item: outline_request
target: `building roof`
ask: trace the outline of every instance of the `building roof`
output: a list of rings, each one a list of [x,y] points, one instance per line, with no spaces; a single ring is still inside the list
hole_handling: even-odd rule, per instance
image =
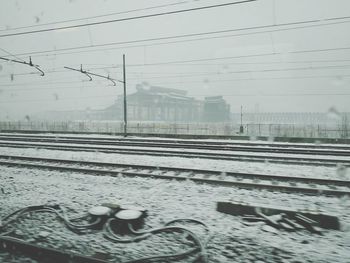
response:
[[[183,90],[170,88],[166,88],[158,86],[151,86],[147,84],[137,84],[136,87],[137,91],[147,91],[151,93],[174,93],[185,96],[187,93],[187,91]]]

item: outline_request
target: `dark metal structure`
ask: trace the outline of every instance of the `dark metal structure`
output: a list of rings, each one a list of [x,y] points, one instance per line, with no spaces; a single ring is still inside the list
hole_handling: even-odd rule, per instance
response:
[[[127,97],[128,105],[128,120],[135,121],[153,121],[176,122],[220,122],[229,121],[230,117],[230,107],[225,101],[222,96],[210,98],[206,98],[205,101],[198,100],[187,95],[187,91],[156,86],[151,86],[144,84],[138,84],[136,87],[136,92],[128,95]],[[119,96],[115,104],[105,110],[108,116],[108,111],[122,112],[122,96]],[[118,119],[122,119],[120,115]]]
[[[203,120],[206,122],[224,122],[229,120],[230,118],[230,105],[228,105],[225,101],[222,96],[214,96],[212,97],[206,97],[204,102],[203,115]]]

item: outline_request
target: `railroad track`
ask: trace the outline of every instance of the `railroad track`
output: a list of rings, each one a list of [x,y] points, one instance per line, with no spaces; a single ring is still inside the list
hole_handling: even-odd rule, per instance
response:
[[[231,153],[209,152],[196,152],[192,151],[190,152],[175,150],[142,149],[129,148],[123,147],[106,147],[87,145],[72,145],[55,143],[55,144],[36,143],[14,142],[0,142],[0,147],[25,148],[47,149],[51,150],[72,151],[98,152],[105,153],[120,154],[139,155],[160,156],[190,158],[197,158],[219,160],[240,161],[259,162],[280,163],[284,164],[303,165],[326,166],[330,166],[332,167],[338,165],[350,166],[350,159],[335,159],[307,157],[282,156],[256,155]]]
[[[0,132],[0,138],[9,139],[24,139],[72,139],[94,141],[98,141],[119,142],[141,142],[156,143],[163,142],[161,143],[183,144],[206,145],[234,146],[260,146],[296,148],[327,149],[337,149],[350,150],[350,145],[321,144],[301,143],[287,143],[265,142],[252,141],[246,142],[230,140],[221,140],[213,141],[209,140],[171,139],[155,139],[147,138],[125,137],[119,137],[121,136],[114,137],[110,136],[102,137],[80,136],[49,135],[41,135],[19,134],[6,134]]]
[[[142,177],[184,181],[189,180],[198,183],[212,184],[217,185],[253,189],[266,189],[272,191],[318,195],[337,196],[341,196],[350,195],[350,180],[345,180],[314,178],[290,176],[228,172],[224,172],[216,170],[193,169],[139,165],[122,164],[98,162],[68,160],[47,158],[41,158],[20,156],[0,155],[0,165],[7,166],[27,168],[75,172],[93,174],[93,175],[116,176],[121,175],[131,177]]]
[[[167,148],[188,149],[213,150],[218,151],[242,151],[247,152],[270,153],[295,154],[312,155],[350,156],[350,146],[328,145],[313,145],[291,144],[277,144],[233,142],[218,142],[186,140],[157,140],[132,138],[134,139],[117,138],[113,139],[101,138],[73,137],[61,136],[42,136],[32,135],[28,136],[18,135],[0,135],[0,142],[4,143],[9,141],[55,143],[63,143],[80,144],[84,145],[89,144],[98,145],[119,146],[123,146]]]

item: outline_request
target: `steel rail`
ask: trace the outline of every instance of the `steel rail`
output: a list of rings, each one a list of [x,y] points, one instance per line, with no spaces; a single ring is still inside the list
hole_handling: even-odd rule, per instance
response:
[[[100,142],[108,142],[112,143],[117,142],[133,142],[156,143],[161,143],[197,145],[231,146],[252,146],[275,147],[295,148],[318,149],[329,149],[350,150],[350,145],[319,144],[293,143],[285,143],[265,142],[265,143],[250,141],[252,142],[238,142],[230,140],[224,141],[214,141],[192,140],[184,139],[180,140],[176,139],[162,139],[128,138],[122,138],[115,137],[117,138],[90,137],[66,136],[58,135],[60,136],[37,135],[1,134],[0,132],[0,138],[9,139],[15,140],[20,138],[28,140],[35,139],[41,139],[43,140],[48,139],[61,140],[65,139],[70,140],[83,140],[95,143]]]
[[[346,190],[340,189],[333,189],[337,186],[350,188],[350,181],[337,180],[333,179],[309,178],[302,177],[284,176],[228,172],[223,174],[219,171],[204,170],[198,169],[192,169],[133,165],[128,165],[108,163],[87,162],[67,160],[28,157],[8,156],[8,160],[0,161],[0,165],[26,168],[43,169],[84,173],[98,175],[117,176],[121,174],[125,176],[134,177],[140,177],[166,179],[173,179],[182,181],[189,180],[200,183],[204,183],[231,187],[234,186],[242,188],[257,189],[266,189],[276,191],[321,195],[339,196],[350,195],[350,189]],[[34,160],[39,163],[20,162],[12,161],[16,159],[22,160]],[[308,183],[313,184],[313,187],[307,186],[295,186],[297,183]],[[104,169],[109,167],[124,168],[120,170]],[[326,186],[329,188],[316,188],[315,184]],[[261,183],[262,180],[267,180],[273,183]],[[81,167],[83,164],[89,166],[89,168]],[[291,185],[282,185],[279,183],[287,183]],[[95,169],[90,167],[95,165]],[[51,164],[42,164],[46,162]],[[250,182],[245,181],[247,178]],[[171,174],[168,172],[176,172]],[[236,180],[228,180],[232,178]]]
[[[35,144],[21,143],[0,143],[0,147],[23,148],[50,149],[49,150],[75,151],[96,152],[116,154],[141,155],[158,156],[162,157],[166,156],[188,158],[197,158],[219,160],[241,161],[260,162],[280,163],[283,164],[323,166],[332,166],[339,165],[350,166],[350,160],[342,159],[313,158],[303,157],[281,156],[251,155],[232,154],[222,153],[197,152],[173,151],[168,150],[138,149],[129,148],[131,149],[112,147],[114,148],[84,146],[66,145]]]
[[[129,132],[130,138],[141,138],[143,139],[160,138],[168,140],[192,140],[196,141],[207,140],[219,140],[219,143],[230,142],[238,142],[245,141],[248,143],[254,143],[258,142],[265,143],[296,144],[304,144],[319,146],[317,145],[332,146],[338,146],[350,145],[350,139],[342,138],[323,138],[317,137],[313,138],[301,137],[286,137],[254,136],[257,138],[252,141],[252,136],[246,135],[239,135],[235,134],[227,135],[208,135],[175,133],[171,134],[157,133],[151,133],[141,132],[143,133]],[[117,139],[125,135],[121,132],[114,131],[112,130],[103,132],[101,131],[80,131],[46,130],[11,129],[5,128],[0,130],[0,134],[8,134],[22,136],[18,134],[26,135],[41,136],[49,134],[58,137],[72,136],[77,137],[77,135],[84,136],[93,136],[102,135]],[[95,138],[99,140],[104,138]],[[14,126],[9,124],[6,126]],[[178,129],[182,130],[185,128],[180,128]],[[209,143],[214,141],[208,141]]]
[[[65,143],[84,144],[104,145],[123,146],[127,146],[148,147],[157,148],[200,149],[204,150],[227,151],[234,151],[274,153],[293,154],[316,155],[346,156],[350,156],[350,149],[346,150],[320,149],[315,149],[303,148],[295,149],[287,147],[272,147],[270,146],[258,147],[254,145],[244,146],[238,146],[216,145],[209,145],[205,144],[201,145],[195,144],[186,144],[178,142],[174,143],[170,143],[161,141],[140,141],[140,140],[136,142],[131,140],[127,141],[117,140],[102,140],[80,139],[71,138],[67,139],[57,138],[27,138],[23,137],[22,139],[18,138],[2,137],[0,135],[0,141],[8,141],[8,139],[12,141],[33,142]]]
[[[312,183],[328,185],[331,184],[341,186],[345,186],[350,187],[350,180],[343,180],[323,178],[317,178],[293,176],[268,175],[264,174],[235,172],[227,172],[218,170],[198,169],[190,168],[172,167],[158,166],[146,165],[124,164],[104,162],[84,161],[80,160],[78,161],[65,159],[49,158],[44,158],[25,156],[4,155],[0,155],[0,160],[3,159],[12,161],[16,160],[27,161],[42,162],[68,164],[73,164],[81,166],[83,165],[92,166],[92,165],[97,166],[106,167],[121,168],[154,170],[159,172],[163,170],[176,172],[198,174],[207,174],[217,176],[221,176],[224,172],[225,176],[230,176],[246,178],[253,179],[284,180],[295,181],[306,183]]]

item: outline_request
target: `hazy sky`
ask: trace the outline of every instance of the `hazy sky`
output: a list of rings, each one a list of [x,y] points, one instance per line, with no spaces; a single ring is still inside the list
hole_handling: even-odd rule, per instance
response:
[[[83,109],[87,108],[100,109],[111,105],[122,91],[122,85],[112,86],[108,81],[96,78],[91,82],[82,74],[64,69],[64,66],[79,68],[81,63],[84,69],[100,74],[122,79],[121,69],[122,55],[126,53],[127,65],[128,93],[134,92],[136,83],[144,82],[155,85],[186,90],[190,96],[201,98],[205,96],[223,95],[230,104],[233,112],[238,112],[241,105],[248,111],[308,111],[326,112],[333,106],[339,111],[350,111],[349,71],[350,67],[350,0],[259,0],[254,2],[170,15],[46,32],[14,36],[2,36],[8,34],[57,27],[124,18],[231,2],[207,0],[68,0],[24,0],[10,1],[0,0],[0,56],[11,58],[7,52],[28,62],[30,53],[34,64],[38,64],[47,73],[44,77],[34,74],[35,70],[27,66],[0,61],[0,117],[17,114],[25,116],[43,110]],[[133,41],[205,32],[232,30],[225,33],[209,34],[197,36],[129,43]],[[280,24],[306,21],[315,22],[281,26]],[[277,25],[258,29],[242,29],[251,27]],[[78,19],[82,20],[48,24]],[[181,60],[181,63],[167,63]],[[76,48],[65,51],[61,49]]]

